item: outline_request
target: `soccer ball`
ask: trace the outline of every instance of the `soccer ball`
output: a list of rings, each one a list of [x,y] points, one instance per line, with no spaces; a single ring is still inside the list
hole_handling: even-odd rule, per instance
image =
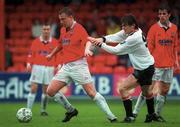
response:
[[[16,115],[16,119],[17,118],[19,122],[24,123],[29,123],[27,122],[31,121],[32,117],[32,113],[30,109],[28,108],[21,108],[17,111]]]

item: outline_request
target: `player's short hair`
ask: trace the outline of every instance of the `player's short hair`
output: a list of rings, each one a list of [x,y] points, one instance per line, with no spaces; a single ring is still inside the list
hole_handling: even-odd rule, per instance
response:
[[[48,22],[46,22],[41,25],[43,26],[50,26],[50,28],[52,24]]]
[[[67,7],[62,8],[59,12],[59,14],[65,13],[67,16],[73,16],[74,18],[74,14],[71,8]]]
[[[159,5],[158,10],[167,10],[168,13],[171,13],[171,9],[169,5],[166,3],[162,3],[164,4],[160,4],[160,7]]]
[[[121,25],[124,24],[125,25],[129,25],[130,26],[135,25],[136,30],[138,28],[138,24],[136,19],[134,15],[130,14],[128,14],[124,16],[121,18]]]

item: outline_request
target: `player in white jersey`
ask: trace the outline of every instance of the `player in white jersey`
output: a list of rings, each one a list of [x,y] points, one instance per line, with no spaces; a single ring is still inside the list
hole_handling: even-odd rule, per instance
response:
[[[140,84],[142,91],[143,95],[146,96],[146,100],[148,112],[145,122],[151,122],[150,118],[151,118],[155,119],[154,106],[154,99],[152,91],[148,90],[152,82],[152,77],[154,73],[154,59],[150,53],[146,45],[147,43],[145,38],[141,30],[138,26],[135,17],[132,15],[127,15],[123,17],[122,17],[121,21],[122,25],[122,29],[121,31],[111,35],[105,36],[101,38],[95,38],[89,37],[88,39],[95,45],[100,47],[106,51],[113,54],[120,55],[128,54],[131,62],[134,68],[134,73],[127,77],[127,78],[120,87],[119,90],[125,108],[126,114],[126,116],[123,122],[134,122],[135,120],[132,113],[132,103],[131,96],[129,92],[132,88],[134,88]],[[113,42],[120,43],[114,47],[115,46],[110,46],[105,43],[111,43],[109,42]]]

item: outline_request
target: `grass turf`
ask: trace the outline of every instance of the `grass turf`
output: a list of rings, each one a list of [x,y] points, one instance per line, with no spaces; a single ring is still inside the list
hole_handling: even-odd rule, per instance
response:
[[[77,117],[73,118],[70,122],[66,123],[62,123],[61,121],[64,117],[65,110],[60,105],[56,103],[50,102],[47,108],[47,112],[49,113],[49,116],[45,117],[40,116],[40,103],[35,103],[33,109],[33,116],[32,120],[28,123],[19,123],[17,119],[16,118],[16,112],[19,108],[27,106],[26,105],[26,103],[0,103],[0,126],[3,127],[63,127],[116,127],[179,127],[180,123],[180,102],[178,101],[168,101],[165,105],[163,110],[163,114],[162,114],[167,121],[166,123],[159,123],[155,122],[151,123],[144,123],[146,112],[146,106],[144,105],[135,122],[127,124],[128,123],[111,123],[107,120],[105,116],[96,105],[94,102],[85,100],[81,101],[76,100],[72,100],[71,102],[79,111],[79,113]],[[125,114],[122,102],[119,100],[115,100],[111,101],[107,101],[113,113],[118,117],[118,121],[124,120],[123,119],[125,115]]]

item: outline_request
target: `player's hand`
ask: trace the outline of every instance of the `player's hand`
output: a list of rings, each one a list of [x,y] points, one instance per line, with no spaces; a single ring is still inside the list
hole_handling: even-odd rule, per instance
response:
[[[93,45],[101,47],[100,46],[102,45],[103,41],[103,39],[102,38],[98,38],[88,37],[88,39]]]
[[[50,54],[49,53],[46,57],[46,58],[49,62],[52,58],[52,55]]]
[[[86,48],[84,55],[85,56],[92,56],[93,54],[93,52],[91,50],[87,49]]]
[[[103,42],[103,39],[101,38],[97,38],[89,37],[87,38],[91,43],[102,42]]]
[[[27,63],[26,68],[27,72],[31,72],[32,68],[31,64],[29,63]]]
[[[95,42],[93,45],[100,47],[102,47],[100,46],[104,43],[102,42]]]

